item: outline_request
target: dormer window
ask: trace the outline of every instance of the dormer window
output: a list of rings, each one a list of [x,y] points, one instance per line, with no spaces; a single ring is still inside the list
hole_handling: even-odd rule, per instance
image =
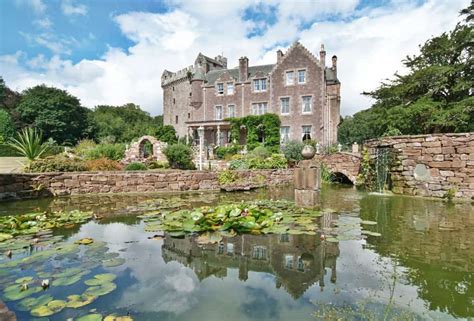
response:
[[[287,71],[286,73],[285,82],[287,86],[295,84],[294,83],[294,71]]]
[[[306,70],[298,70],[298,82],[299,84],[303,84],[306,83]]]
[[[232,82],[228,82],[227,85],[227,95],[231,95],[234,94],[234,83]]]
[[[255,79],[254,82],[254,92],[262,92],[266,91],[267,87],[267,80],[265,79]]]
[[[218,95],[223,95],[224,93],[224,84],[222,83],[218,83],[217,86],[217,91]]]

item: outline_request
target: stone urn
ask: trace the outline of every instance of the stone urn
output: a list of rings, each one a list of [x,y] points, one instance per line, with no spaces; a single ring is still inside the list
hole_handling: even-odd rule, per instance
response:
[[[304,159],[308,160],[313,158],[315,154],[315,149],[310,145],[305,145],[302,150],[302,152],[301,152]]]

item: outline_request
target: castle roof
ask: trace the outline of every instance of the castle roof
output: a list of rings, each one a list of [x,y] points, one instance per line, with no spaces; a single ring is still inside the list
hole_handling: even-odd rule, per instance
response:
[[[217,79],[222,75],[227,72],[234,80],[239,80],[239,67],[230,69],[225,69],[211,70],[205,75],[206,85],[214,85]],[[249,66],[248,70],[249,74],[248,75],[248,79],[255,77],[257,73],[262,73],[266,76],[269,74],[275,65],[276,64],[270,64],[268,65]]]

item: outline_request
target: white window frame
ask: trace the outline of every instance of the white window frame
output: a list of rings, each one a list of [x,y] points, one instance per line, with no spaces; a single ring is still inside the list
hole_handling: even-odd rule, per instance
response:
[[[267,90],[267,78],[261,78],[257,79],[254,79],[253,82],[253,91],[256,92],[266,92]]]
[[[302,114],[311,114],[313,109],[313,97],[310,95],[304,95],[306,96],[301,96],[302,106]],[[309,111],[305,111],[305,106],[306,108],[305,102],[305,98],[309,98]]]
[[[291,110],[290,105],[290,97],[280,97],[280,114],[283,115],[289,115]],[[287,112],[283,112],[283,102],[284,100],[288,101],[288,110]]]
[[[290,126],[281,126],[280,129],[280,142],[283,144],[288,143],[286,142],[290,141]],[[284,130],[285,128],[285,134],[284,132],[283,128]]]
[[[305,84],[306,82],[306,69],[299,69],[297,72],[297,78],[298,84]],[[304,74],[304,80],[302,81],[300,81],[300,72],[303,72]]]
[[[217,83],[216,86],[216,91],[217,95],[224,95],[224,83]],[[222,86],[222,91],[220,90],[220,86]]]
[[[236,117],[236,105],[234,104],[229,104],[227,107],[227,109],[228,113],[227,111],[228,118],[232,118]],[[233,112],[231,116],[231,107],[233,108]]]
[[[217,120],[223,120],[223,106],[221,105],[216,105],[215,108],[215,115],[214,119]],[[219,115],[218,113],[218,108],[220,111]]]
[[[302,128],[301,140],[303,141],[303,139],[307,132],[308,133],[309,133],[310,137],[310,139],[313,139],[312,130],[312,126],[310,125],[303,125]],[[306,129],[309,128],[309,132],[306,131],[304,130]]]
[[[295,83],[295,74],[294,70],[289,70],[285,71],[285,85],[288,86],[293,86]],[[288,76],[291,72],[292,76],[291,78],[288,78]],[[291,82],[287,81],[290,79],[291,79]]]
[[[268,103],[266,102],[255,102],[251,104],[252,115],[262,115],[267,113],[268,111]]]
[[[235,91],[234,83],[232,82],[227,82],[226,86],[227,88],[226,87],[227,91],[227,95],[233,95]],[[231,90],[228,89],[231,88]]]

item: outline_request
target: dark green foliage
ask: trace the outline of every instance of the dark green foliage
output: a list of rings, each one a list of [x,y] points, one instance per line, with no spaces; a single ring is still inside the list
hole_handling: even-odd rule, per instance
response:
[[[120,160],[124,158],[125,150],[125,144],[116,143],[118,144],[98,144],[94,147],[89,149],[85,149],[80,156],[84,157],[84,158],[89,160],[94,159],[107,158],[111,160],[116,160],[116,161]]]
[[[14,136],[15,132],[15,128],[10,116],[4,109],[0,109],[0,144],[2,144],[6,142],[9,138]]]
[[[232,144],[234,145],[226,146],[220,146],[216,147],[215,152],[218,159],[224,159],[230,156],[238,154],[241,151],[242,147],[238,145]]]
[[[474,86],[472,47],[472,39],[473,29],[472,24],[461,22],[452,31],[444,33],[429,40],[420,47],[420,55],[406,58],[403,63],[409,71],[406,75],[396,74],[393,80],[383,83],[375,91],[363,93],[373,98],[375,102],[371,108],[357,113],[350,117],[345,117],[339,127],[339,141],[344,144],[360,143],[367,139],[390,135],[421,134],[451,132],[474,132],[474,98],[470,92]],[[472,7],[465,9],[465,14],[472,16],[473,11]]]
[[[279,154],[273,154],[267,158],[256,157],[250,154],[237,158],[229,162],[229,168],[232,169],[283,169],[288,167],[288,163],[286,159],[283,155]]]
[[[136,162],[134,162],[129,164],[125,167],[126,172],[127,171],[145,170],[147,170],[148,169],[146,165],[142,163]]]
[[[31,162],[29,166],[26,170],[29,172],[66,172],[85,171],[87,170],[86,165],[83,161],[77,158],[68,158],[62,155],[57,155],[39,159],[38,159]]]
[[[160,141],[161,141],[165,142],[169,144],[173,144],[178,142],[178,139],[174,127],[170,125],[161,126],[163,125],[159,126],[158,126],[155,133],[155,137]]]
[[[301,142],[297,141],[289,141],[283,146],[282,147],[282,151],[288,161],[298,161],[303,159],[302,155],[301,153],[304,146],[305,145]]]
[[[193,160],[192,150],[188,145],[177,143],[179,144],[172,144],[167,146],[163,151],[163,152],[167,158],[168,162],[172,168],[179,169],[194,169],[195,167]]]
[[[89,129],[87,118],[89,111],[87,108],[81,106],[79,100],[65,91],[56,88],[40,85],[28,89],[23,92],[20,103],[16,108],[25,124],[35,127],[42,131],[46,138],[51,138],[60,144],[74,144],[80,139],[86,136]]]
[[[20,152],[14,148],[7,144],[0,144],[0,157],[17,157],[21,156]]]
[[[153,161],[155,160],[147,162],[146,161],[146,165],[148,169],[166,169],[170,168],[170,167],[167,161]]]
[[[157,122],[162,122],[161,118],[154,118],[144,111],[137,105],[130,103],[122,106],[110,106],[104,105],[96,106],[90,115],[91,121],[94,125],[95,131],[95,137],[100,140],[106,139],[110,142],[121,142],[128,143],[135,139],[145,135],[154,135],[157,127],[158,127]]]
[[[218,181],[220,185],[226,185],[237,182],[240,178],[237,172],[230,170],[227,169],[222,171],[218,174]]]
[[[247,142],[246,142],[248,150],[252,150],[258,146],[262,145],[260,141],[263,136],[263,145],[263,146],[267,148],[272,152],[279,152],[280,144],[280,126],[281,122],[279,116],[275,114],[268,113],[263,115],[251,115],[240,118],[233,118],[229,119],[231,126],[231,141],[239,142],[241,127],[245,126],[247,133]]]

